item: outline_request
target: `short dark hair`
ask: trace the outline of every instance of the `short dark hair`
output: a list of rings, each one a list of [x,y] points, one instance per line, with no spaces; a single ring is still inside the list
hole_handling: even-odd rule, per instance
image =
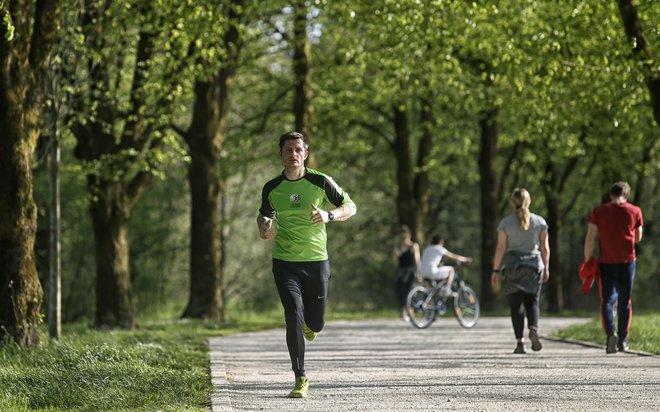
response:
[[[610,189],[610,195],[616,197],[622,196],[627,199],[629,197],[631,189],[629,184],[628,183],[623,181],[619,181],[619,182],[614,183]]]
[[[309,143],[306,136],[302,133],[294,131],[290,132],[287,132],[280,136],[279,143],[280,150],[282,150],[284,145],[287,140],[294,140],[299,139],[303,142],[305,149],[308,149],[309,145]]]
[[[442,243],[444,241],[443,237],[439,234],[434,234],[431,239],[431,243],[435,245],[438,244]]]

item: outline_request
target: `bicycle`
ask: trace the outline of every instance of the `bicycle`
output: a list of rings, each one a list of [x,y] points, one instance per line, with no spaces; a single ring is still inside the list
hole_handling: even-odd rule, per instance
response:
[[[452,293],[444,296],[441,292],[446,285],[446,280],[431,280],[430,286],[420,285],[414,286],[407,295],[406,308],[412,325],[421,329],[429,327],[434,321],[438,315],[442,316],[446,313],[449,297],[453,299],[454,314],[460,325],[465,328],[473,328],[479,320],[480,308],[477,295],[472,288],[465,283],[459,272],[466,272],[465,265],[460,263],[462,270],[456,270],[451,287]]]

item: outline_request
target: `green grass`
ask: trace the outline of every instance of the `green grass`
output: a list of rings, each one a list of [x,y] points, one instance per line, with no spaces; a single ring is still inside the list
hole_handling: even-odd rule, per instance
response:
[[[207,338],[240,332],[267,329],[284,325],[281,309],[263,314],[242,312],[239,318],[234,318],[223,324],[197,321],[182,322],[162,320],[141,322],[140,327],[133,331],[92,331],[85,325],[65,325],[61,341],[49,341],[45,336],[41,348],[23,350],[11,345],[0,346],[0,411],[209,411],[209,395],[212,390],[209,374]],[[630,339],[631,349],[660,354],[660,314],[635,314]],[[603,336],[599,320],[565,329],[556,334],[560,337],[602,344]],[[345,319],[398,318],[396,309],[376,312],[328,312],[328,320]]]
[[[640,314],[634,313],[630,333],[628,339],[631,350],[640,351],[660,355],[660,314],[656,313],[650,313]],[[605,341],[605,335],[602,328],[600,318],[596,318],[590,322],[583,324],[575,325],[557,332],[553,334],[559,338],[589,342],[604,345]]]
[[[203,322],[172,322],[144,323],[136,331],[94,331],[83,325],[65,325],[61,342],[51,341],[44,337],[42,347],[24,351],[12,345],[0,347],[0,411],[207,411],[209,395],[212,389],[208,372],[208,351],[206,339],[211,336],[220,336],[243,331],[257,330],[283,325],[282,314],[270,313],[265,315],[251,315],[222,324]]]

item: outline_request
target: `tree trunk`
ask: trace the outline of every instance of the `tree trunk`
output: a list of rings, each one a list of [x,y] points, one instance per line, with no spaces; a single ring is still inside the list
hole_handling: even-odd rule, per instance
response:
[[[415,215],[414,232],[418,243],[423,244],[425,240],[426,226],[426,222],[429,209],[429,180],[428,163],[431,156],[433,145],[433,134],[435,129],[435,125],[433,113],[433,98],[432,93],[430,90],[427,97],[421,98],[421,106],[420,120],[422,131],[422,135],[419,143],[417,157],[417,170],[414,180],[414,194],[417,207]]]
[[[295,130],[304,133],[311,144],[312,138],[313,106],[312,78],[311,57],[311,48],[309,38],[307,32],[307,22],[308,8],[306,4],[306,0],[296,0],[293,4],[294,10],[293,66],[295,87],[293,108],[295,117]],[[315,162],[313,154],[311,151],[306,163],[311,167],[315,167]]]
[[[32,191],[33,178],[31,164],[40,130],[45,84],[50,57],[50,51],[59,30],[60,2],[55,0],[43,0],[34,8],[27,7],[19,2],[0,2],[0,14],[3,18],[12,17],[0,24],[0,128],[3,134],[0,142],[0,342],[11,341],[23,347],[37,346],[40,342],[39,331],[43,293],[36,270],[34,248],[37,223],[37,213]]]
[[[421,244],[425,241],[426,218],[428,211],[429,187],[429,179],[427,167],[432,148],[433,134],[432,98],[428,96],[422,100],[422,109],[420,115],[420,121],[422,132],[417,152],[417,163],[413,164],[411,154],[412,138],[410,134],[407,111],[401,109],[398,104],[392,107],[395,136],[392,147],[397,163],[396,173],[397,177],[397,208],[399,224],[405,224],[410,228],[413,240]]]
[[[3,130],[3,136],[0,140],[0,215],[0,342],[8,339],[24,347],[37,346],[39,342],[40,311],[43,298],[43,293],[36,269],[34,251],[37,221],[37,211],[32,192],[32,179],[31,160],[38,133],[36,127],[30,128],[20,120],[22,116],[37,117],[37,110],[33,109],[26,113],[21,113],[22,104],[8,99],[3,89],[0,105],[0,130]]]
[[[182,134],[188,146],[191,158],[188,177],[191,193],[191,238],[190,295],[188,304],[181,317],[187,318],[199,318],[221,320],[225,318],[225,312],[222,289],[223,279],[221,256],[221,223],[219,205],[219,197],[224,188],[224,182],[220,173],[220,154],[224,140],[230,92],[238,62],[240,47],[240,33],[238,29],[244,8],[244,0],[236,0],[228,8],[227,21],[228,27],[220,45],[227,53],[226,60],[216,74],[206,79],[195,81],[195,99],[191,124],[188,130]]]
[[[561,237],[561,231],[562,225],[559,199],[561,194],[558,188],[558,178],[553,161],[548,161],[545,172],[545,178],[546,182],[543,186],[546,201],[550,256],[549,264],[551,271],[551,275],[549,280],[545,287],[547,292],[548,306],[548,311],[552,313],[559,313],[563,308],[563,283],[561,265],[561,253],[559,247],[559,240]]]
[[[219,100],[212,95],[216,88],[206,83],[198,82],[195,88],[196,96],[192,125],[186,135],[191,159],[188,176],[191,195],[190,295],[188,304],[182,316],[186,318],[220,319],[222,311],[221,304],[220,236],[219,202],[220,184],[219,158],[223,135],[217,132],[217,120],[214,113],[220,113]]]
[[[135,326],[129,263],[128,223],[130,218],[130,203],[126,197],[123,185],[118,182],[100,182],[91,184],[91,190],[95,190],[96,198],[90,205],[95,241],[96,265],[97,278],[96,283],[96,327],[102,327],[131,329]]]
[[[480,121],[481,135],[479,163],[480,176],[481,210],[481,258],[482,262],[481,273],[481,305],[486,310],[492,310],[497,308],[497,295],[491,286],[492,262],[495,253],[496,243],[496,230],[498,219],[497,206],[499,202],[497,195],[497,169],[496,165],[497,155],[498,132],[497,123],[498,109],[493,109],[482,112]]]
[[[408,122],[407,111],[401,109],[397,103],[392,106],[393,115],[394,139],[392,147],[396,160],[397,199],[396,200],[399,224],[408,226],[412,233],[412,237],[416,242],[422,236],[418,229],[418,225],[416,215],[417,206],[415,203],[414,191],[413,186],[414,174],[410,150],[411,140]]]

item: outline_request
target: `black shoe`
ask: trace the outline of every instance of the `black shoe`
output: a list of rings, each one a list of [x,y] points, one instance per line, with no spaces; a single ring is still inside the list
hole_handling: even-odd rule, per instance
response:
[[[530,329],[529,334],[529,338],[532,343],[531,347],[533,351],[539,351],[542,349],[542,345],[538,336],[536,329]]]
[[[524,343],[520,342],[519,342],[513,352],[515,354],[527,354]]]
[[[616,334],[612,333],[613,334],[608,334],[606,346],[606,353],[609,354],[616,353],[617,351],[618,336]]]
[[[627,352],[629,349],[628,340],[627,342],[627,337],[623,337],[623,338],[618,339],[617,347],[618,351],[625,352]]]

